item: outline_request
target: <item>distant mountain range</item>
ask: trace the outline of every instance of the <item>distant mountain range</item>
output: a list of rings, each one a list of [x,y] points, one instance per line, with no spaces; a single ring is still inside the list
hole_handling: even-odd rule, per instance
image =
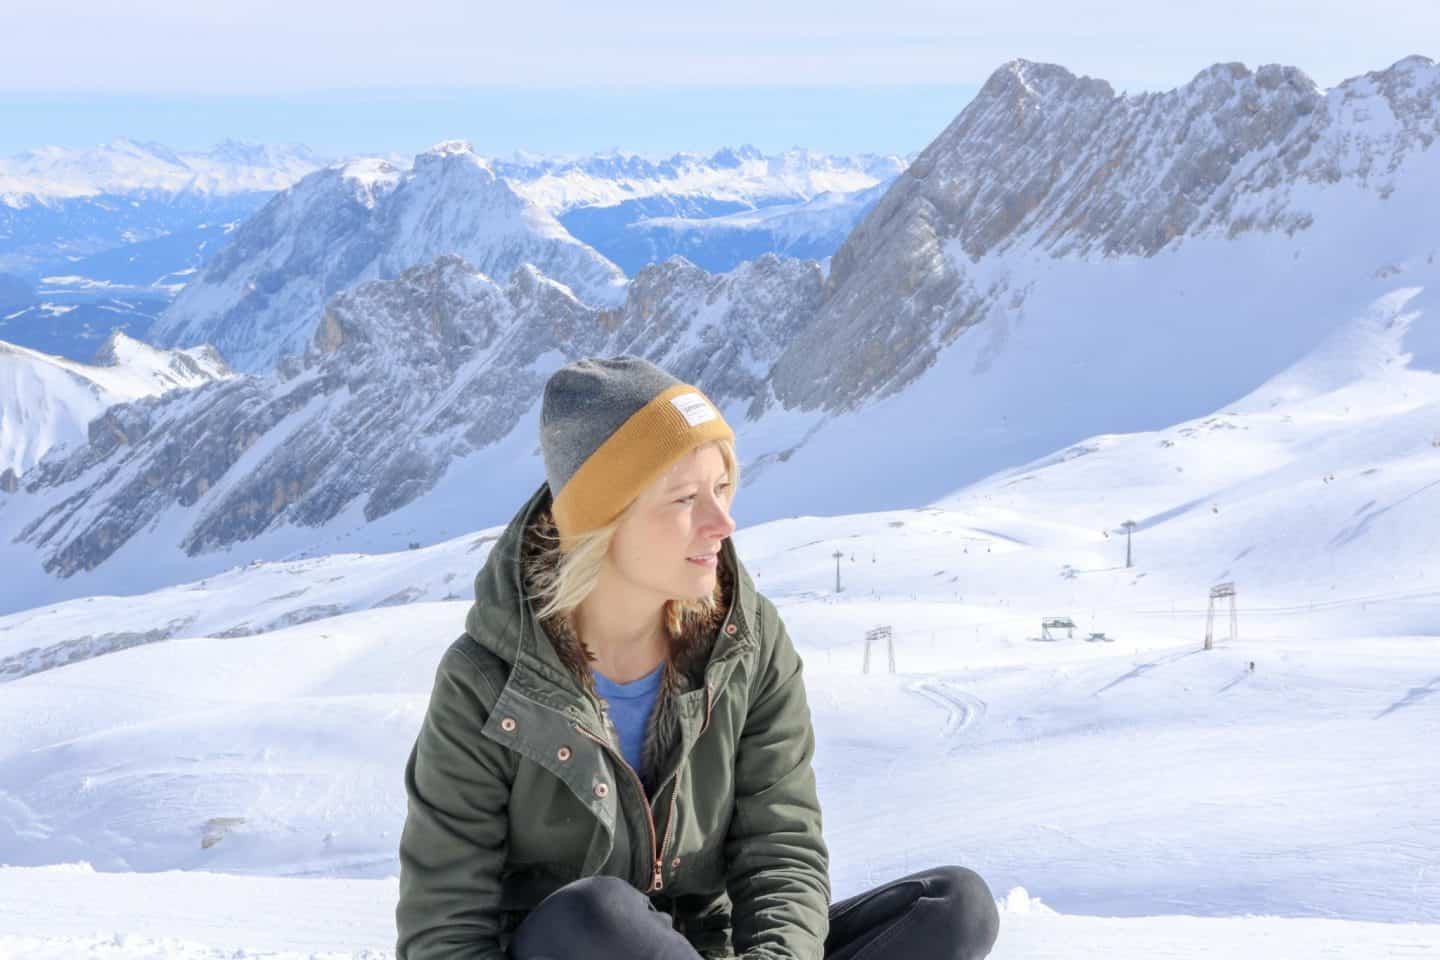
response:
[[[0,339],[84,361],[115,328],[145,340],[151,323],[230,241],[234,231],[277,194],[295,186],[306,176],[326,170],[379,168],[411,172],[413,158],[397,154],[346,160],[325,159],[300,146],[223,142],[205,152],[179,152],[160,144],[119,139],[89,150],[41,149],[0,160]],[[628,275],[678,253],[711,270],[724,271],[768,251],[822,259],[836,248],[878,188],[893,179],[908,161],[896,156],[837,157],[798,149],[769,156],[747,146],[706,155],[681,153],[659,160],[618,153],[580,157],[483,158],[475,160]],[[448,149],[442,143],[422,156]]]

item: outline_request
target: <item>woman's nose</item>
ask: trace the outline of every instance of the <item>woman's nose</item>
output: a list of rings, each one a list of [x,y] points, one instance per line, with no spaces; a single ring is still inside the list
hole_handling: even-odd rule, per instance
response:
[[[728,510],[723,503],[711,502],[710,507],[710,512],[706,519],[705,529],[709,532],[713,532],[717,539],[723,539],[731,534],[736,527],[735,523]]]

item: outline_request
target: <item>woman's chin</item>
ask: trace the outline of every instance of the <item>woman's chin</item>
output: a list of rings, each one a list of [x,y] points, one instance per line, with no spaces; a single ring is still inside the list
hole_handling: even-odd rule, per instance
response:
[[[678,596],[688,600],[698,600],[709,596],[714,588],[716,577],[716,572],[713,567],[708,569],[698,568],[691,571],[688,576],[679,587]]]

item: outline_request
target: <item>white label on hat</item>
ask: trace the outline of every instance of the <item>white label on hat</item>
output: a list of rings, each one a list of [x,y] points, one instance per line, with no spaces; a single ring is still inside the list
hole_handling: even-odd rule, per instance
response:
[[[717,418],[718,413],[708,401],[699,393],[686,393],[671,398],[671,402],[685,418],[690,426],[694,427]]]

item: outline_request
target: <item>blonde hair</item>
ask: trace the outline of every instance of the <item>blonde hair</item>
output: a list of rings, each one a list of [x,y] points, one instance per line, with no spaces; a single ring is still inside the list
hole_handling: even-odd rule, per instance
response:
[[[543,528],[533,532],[538,544],[537,551],[528,562],[529,583],[532,601],[536,604],[536,615],[543,621],[558,617],[573,626],[573,613],[595,588],[616,530],[637,501],[633,499],[615,520],[602,527],[567,539],[564,547],[553,525],[553,516],[547,515]],[[685,620],[692,617],[710,617],[715,611],[716,601],[714,596],[696,599],[673,598],[665,604],[665,623],[672,638],[678,636]],[[731,503],[739,487],[739,463],[732,441],[720,439],[701,444],[697,449],[712,445],[719,448],[726,467],[730,489]]]

